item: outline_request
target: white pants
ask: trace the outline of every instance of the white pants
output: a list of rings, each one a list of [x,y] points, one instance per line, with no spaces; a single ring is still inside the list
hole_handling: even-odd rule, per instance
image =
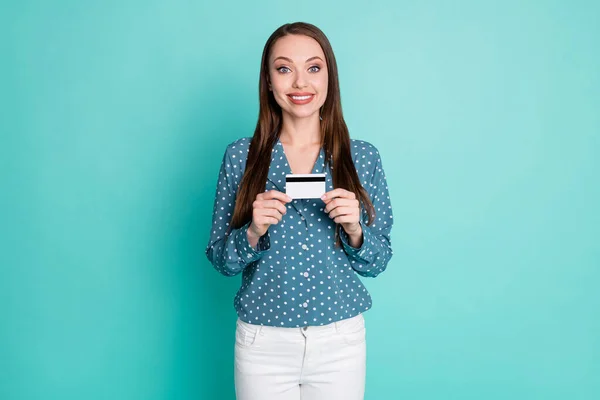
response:
[[[235,387],[237,400],[364,400],[366,368],[366,333],[364,317],[359,314],[354,317],[322,326],[311,326],[304,328],[288,328],[248,324],[238,318],[236,325],[235,344]]]

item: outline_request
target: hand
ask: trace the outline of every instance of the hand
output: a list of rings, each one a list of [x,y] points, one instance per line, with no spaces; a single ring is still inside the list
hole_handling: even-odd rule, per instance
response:
[[[253,203],[252,221],[247,233],[257,240],[266,233],[270,225],[279,223],[284,215],[287,211],[285,204],[291,201],[293,199],[286,194],[276,190],[270,190],[263,193],[259,193]]]
[[[354,193],[341,188],[338,188],[324,194],[324,198],[322,198],[326,205],[324,210],[336,223],[340,223],[347,234],[352,236],[357,235],[362,233],[360,222],[360,204]]]

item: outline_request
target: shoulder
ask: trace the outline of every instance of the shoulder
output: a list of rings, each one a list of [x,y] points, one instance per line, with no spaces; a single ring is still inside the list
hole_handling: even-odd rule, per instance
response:
[[[380,167],[381,162],[379,152],[376,146],[365,140],[355,139],[351,139],[351,148],[352,158],[360,180],[363,186],[364,187],[370,189],[372,182],[372,178],[375,174],[376,170]]]
[[[380,163],[380,155],[379,151],[377,147],[371,143],[367,141],[358,139],[351,139],[351,148],[352,158],[358,171],[363,169],[372,171],[376,165]]]
[[[372,160],[376,160],[379,156],[379,152],[376,146],[369,142],[365,140],[357,139],[351,139],[351,150],[353,159],[358,160],[363,159]]]
[[[246,158],[252,137],[242,137],[231,142],[227,145],[226,150],[227,155],[233,159],[238,158],[238,161]]]
[[[230,180],[232,180],[234,187],[238,187],[245,170],[249,146],[252,138],[250,137],[243,137],[230,142],[227,146],[224,153],[223,162],[223,167]]]

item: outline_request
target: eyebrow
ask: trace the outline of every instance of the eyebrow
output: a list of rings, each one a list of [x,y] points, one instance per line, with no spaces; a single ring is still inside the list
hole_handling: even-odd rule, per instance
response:
[[[293,63],[293,61],[289,58],[281,56],[279,56],[273,60],[273,63],[279,59],[282,59],[287,61],[291,63]],[[319,57],[317,55],[306,60],[305,63],[307,63],[313,60],[318,59],[322,61],[324,61]]]

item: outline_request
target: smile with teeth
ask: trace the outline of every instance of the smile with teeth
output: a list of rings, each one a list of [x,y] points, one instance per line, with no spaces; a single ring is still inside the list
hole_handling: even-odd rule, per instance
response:
[[[295,95],[293,94],[288,94],[288,96],[292,103],[299,106],[309,104],[314,99],[315,95],[315,94],[308,93],[306,94]]]

